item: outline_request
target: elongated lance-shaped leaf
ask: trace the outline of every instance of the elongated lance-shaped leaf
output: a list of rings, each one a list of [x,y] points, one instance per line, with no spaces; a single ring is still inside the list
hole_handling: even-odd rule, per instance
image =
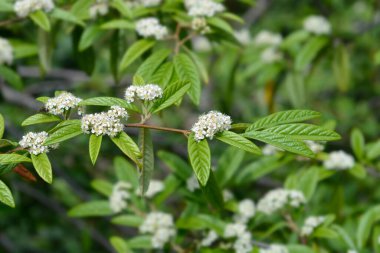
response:
[[[287,151],[308,157],[314,158],[314,154],[303,141],[300,141],[294,140],[284,135],[273,133],[266,132],[262,131],[251,131],[244,134],[243,135],[243,136],[251,139],[255,139],[269,144]]]
[[[280,125],[264,129],[263,131],[271,133],[282,134],[287,136],[292,139],[301,140],[308,140],[327,141],[336,140],[340,139],[340,135],[333,131],[319,126],[308,124],[298,123],[290,124]]]
[[[121,72],[123,71],[135,61],[139,57],[145,52],[151,48],[155,45],[155,41],[153,40],[147,40],[143,39],[145,40],[140,40],[131,45],[124,54],[121,61],[119,68],[120,73]]]
[[[178,55],[174,57],[174,64],[176,72],[180,80],[189,81],[191,85],[191,86],[188,92],[190,98],[194,104],[198,105],[200,101],[201,91],[201,83],[197,68],[188,55],[179,53]]]
[[[123,238],[115,236],[113,236],[110,238],[110,242],[113,247],[116,251],[118,253],[133,253],[133,252],[129,247],[127,243]]]
[[[134,30],[135,28],[134,24],[131,22],[124,19],[116,19],[114,20],[113,20],[106,22],[99,27],[102,29],[121,29]]]
[[[163,88],[165,88],[171,81],[175,75],[174,66],[173,62],[167,62],[163,64],[162,64],[153,75],[150,82],[158,84]]]
[[[316,36],[318,37],[312,37],[300,51],[297,55],[295,62],[295,66],[296,70],[300,70],[300,71],[307,67],[313,60],[324,46],[329,42],[328,38],[320,36]]]
[[[47,155],[45,154],[47,153],[42,153],[38,155],[34,155],[32,154],[31,156],[33,164],[34,167],[39,176],[46,182],[50,184],[52,183],[53,177],[52,169],[51,164]]]
[[[188,163],[188,162],[183,160],[182,158],[175,154],[166,151],[160,150],[157,155],[165,164],[171,171],[173,171],[176,176],[184,181],[188,179],[192,174],[192,169]]]
[[[25,156],[17,154],[0,154],[0,164],[14,164],[26,162],[31,162],[31,159]]]
[[[361,216],[359,220],[359,224],[356,231],[356,239],[359,249],[363,249],[365,246],[371,233],[373,227],[375,223],[377,223],[380,219],[380,205],[378,205],[372,207],[368,210]]]
[[[88,217],[107,216],[113,214],[113,212],[111,209],[108,201],[92,201],[86,203],[80,204],[72,208],[67,214],[71,217]]]
[[[136,73],[136,75],[142,76],[146,81],[150,82],[153,74],[156,72],[161,65],[167,58],[170,54],[172,52],[168,49],[162,49],[156,52],[155,52],[141,64]],[[159,82],[158,85],[162,85]]]
[[[201,185],[204,186],[206,185],[209,178],[210,173],[211,169],[211,158],[210,149],[207,140],[205,139],[201,141],[197,142],[194,138],[194,134],[191,134],[188,138],[188,151],[190,162],[195,173]]]
[[[314,111],[308,110],[290,110],[286,111],[283,111],[275,113],[260,119],[255,122],[245,130],[248,132],[252,130],[258,130],[260,129],[272,127],[278,125],[291,123],[300,122],[311,119],[315,118],[320,117],[320,113]]]
[[[0,140],[3,136],[5,128],[5,124],[3,116],[0,114]]]
[[[84,31],[81,36],[79,43],[79,51],[83,51],[93,45],[95,41],[102,37],[104,31],[103,31],[97,26],[88,26]]]
[[[44,30],[48,32],[49,30],[50,32],[51,27],[49,19],[45,13],[43,11],[39,10],[30,14],[29,16],[33,21],[33,22]]]
[[[260,155],[261,151],[259,147],[258,147],[253,143],[249,140],[242,136],[233,132],[227,131],[223,131],[223,132],[217,135],[216,137],[217,139],[230,145],[251,153]]]
[[[13,197],[11,192],[7,185],[2,181],[0,179],[0,202],[1,202],[11,207],[15,207],[15,205]]]
[[[86,99],[80,102],[79,105],[84,105],[103,106],[114,106],[116,105],[125,108],[125,109],[137,112],[140,112],[140,110],[134,105],[127,102],[126,100],[118,98],[112,97],[96,97],[92,98]]]
[[[139,132],[139,146],[141,151],[142,157],[141,161],[142,165],[142,167],[140,171],[140,188],[142,193],[144,194],[147,190],[149,186],[150,180],[151,180],[154,168],[154,155],[153,144],[151,134],[149,129],[141,128]]]
[[[141,169],[142,165],[139,159],[143,156],[142,155],[139,148],[132,138],[128,136],[125,132],[122,132],[117,136],[110,139],[118,146],[121,151],[133,161],[134,161],[136,165]]]
[[[153,112],[156,113],[172,105],[178,101],[184,96],[191,86],[191,84],[187,82],[178,81],[176,82],[171,84],[167,86],[164,90],[162,98],[161,98],[157,101],[155,103],[153,108],[155,108]]]
[[[99,136],[93,134],[90,136],[89,143],[89,153],[92,164],[95,165],[96,161],[98,157],[102,141],[102,137],[101,135]]]
[[[75,123],[63,126],[63,127],[57,129],[56,131],[49,135],[44,144],[45,145],[50,145],[65,141],[66,140],[73,138],[83,133],[81,128],[80,121],[76,121]]]
[[[34,125],[34,124],[47,123],[59,121],[61,120],[61,118],[57,116],[50,114],[44,114],[40,113],[42,114],[36,114],[29,117],[23,121],[21,125],[23,126]]]
[[[206,185],[205,186],[201,186],[202,191],[206,198],[209,203],[216,208],[221,209],[223,208],[224,204],[223,196],[221,190],[213,172],[210,169],[210,175]]]

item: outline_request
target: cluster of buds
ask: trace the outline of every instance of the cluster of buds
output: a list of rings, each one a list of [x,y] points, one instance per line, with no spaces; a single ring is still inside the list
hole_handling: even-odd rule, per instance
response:
[[[127,88],[125,92],[125,99],[130,103],[134,102],[136,97],[143,101],[152,101],[158,98],[161,98],[163,94],[163,91],[161,87],[155,84],[149,84],[140,86],[136,85],[133,85]]]
[[[58,147],[56,145],[50,146],[44,145],[44,143],[48,137],[48,133],[44,131],[42,132],[30,132],[23,136],[20,142],[19,143],[21,147],[27,149],[30,153],[34,155],[38,155],[42,153],[45,153],[49,152],[50,148],[54,148]]]
[[[57,97],[51,98],[46,102],[45,107],[48,112],[55,115],[62,115],[66,112],[71,109],[75,109],[82,100],[79,98],[68,92],[64,92],[60,94]]]
[[[298,208],[303,204],[307,202],[303,193],[297,190],[276,189],[267,193],[263,198],[258,201],[257,210],[265,214],[269,215],[282,209],[288,206]]]
[[[191,130],[194,134],[194,137],[196,141],[200,141],[206,138],[212,139],[216,133],[231,129],[231,124],[232,122],[230,116],[228,116],[219,112],[215,111],[210,111],[209,113],[202,115],[198,118],[198,120],[194,125]]]
[[[161,25],[159,20],[157,18],[153,17],[147,17],[149,18],[144,18],[137,21],[136,26],[136,32],[141,36],[145,38],[152,37],[153,37],[157,40],[161,40],[165,38],[168,34],[168,30],[166,26]]]

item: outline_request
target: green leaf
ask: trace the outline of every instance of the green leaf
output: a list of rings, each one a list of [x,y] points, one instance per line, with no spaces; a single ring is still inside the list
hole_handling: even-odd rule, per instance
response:
[[[295,245],[289,245],[287,246],[289,253],[316,253],[312,249],[306,246],[302,245],[298,245],[294,244]]]
[[[96,179],[91,182],[91,187],[97,191],[98,192],[107,197],[111,196],[113,189],[113,185],[107,181],[105,180],[100,179]]]
[[[313,237],[326,238],[337,238],[339,235],[333,230],[329,228],[325,227],[321,226],[323,227],[317,227],[313,233]]]
[[[102,29],[121,29],[134,30],[135,28],[134,24],[131,22],[124,19],[114,19],[116,20],[111,20],[102,24],[100,27]]]
[[[350,85],[351,74],[351,70],[349,53],[346,47],[342,45],[334,49],[333,67],[334,75],[337,84],[339,89],[344,92],[348,90]]]
[[[341,227],[339,225],[335,225],[335,224],[330,227],[336,231],[339,236],[345,243],[348,248],[352,249],[356,249],[356,247],[352,239],[348,233]]]
[[[172,81],[174,74],[174,66],[173,62],[166,62],[158,68],[158,70],[154,74],[151,79],[152,83],[156,83],[161,85],[160,86],[164,88]]]
[[[29,158],[25,156],[17,154],[0,154],[0,164],[14,164],[27,162],[31,162],[33,161]]]
[[[70,12],[79,19],[89,18],[89,12],[83,10],[89,10],[89,9],[93,3],[93,0],[79,0],[75,1],[71,8]]]
[[[191,134],[188,138],[188,152],[190,161],[193,169],[201,185],[204,186],[206,185],[209,178],[210,173],[211,169],[211,156],[209,146],[207,140],[205,139],[201,141],[197,142],[194,138],[194,134]]]
[[[52,169],[51,164],[47,155],[45,154],[47,153],[42,153],[38,155],[35,155],[31,154],[31,157],[33,165],[36,171],[41,178],[46,182],[50,184],[52,183],[53,177]]]
[[[366,170],[362,165],[357,163],[358,164],[355,164],[353,168],[349,169],[348,172],[352,175],[360,179],[364,179],[367,175],[367,171]]]
[[[214,27],[219,29],[231,35],[234,35],[234,31],[230,24],[225,21],[222,19],[218,17],[214,17],[207,19],[208,24],[212,26],[210,27]]]
[[[303,141],[297,141],[290,138],[284,135],[272,133],[261,131],[251,131],[244,134],[243,135],[243,136],[251,139],[255,139],[269,144],[287,151],[308,157],[313,158],[314,154]]]
[[[118,10],[123,16],[129,18],[130,20],[133,16],[133,14],[130,7],[122,0],[114,0],[111,2],[111,6]]]
[[[92,201],[86,203],[80,204],[71,209],[67,214],[71,217],[89,217],[104,216],[108,216],[112,214],[113,214],[113,212],[110,207],[108,201]]]
[[[378,205],[372,207],[368,210],[360,217],[358,226],[356,232],[356,239],[359,249],[363,249],[365,246],[370,236],[373,225],[380,220],[380,206]]]
[[[234,147],[229,147],[221,156],[217,163],[218,165],[216,172],[215,170],[215,175],[218,183],[223,187],[231,181],[237,173],[238,169],[240,175],[240,167],[246,153],[242,150]]]
[[[162,150],[158,152],[158,156],[165,164],[171,171],[173,171],[176,176],[184,181],[188,179],[192,174],[192,169],[187,162],[186,163],[183,159],[176,155]]]
[[[119,156],[114,159],[114,163],[113,163],[115,170],[117,178],[119,181],[123,181],[130,182],[135,189],[138,188],[139,184],[138,176],[136,168],[130,163],[125,159]]]
[[[133,227],[138,227],[144,222],[144,218],[134,215],[121,215],[114,217],[111,221],[111,223],[118,225]]]
[[[166,49],[162,49],[156,52],[155,52],[142,63],[138,69],[136,73],[136,75],[142,76],[145,80],[150,81],[153,75],[167,58],[170,54],[172,50]],[[162,84],[158,83],[156,84],[160,85]]]
[[[319,179],[318,174],[319,176],[319,171],[317,167],[313,167],[305,171],[303,171],[296,176],[296,183],[295,187],[292,187],[292,189],[296,189],[302,192],[307,200],[310,200],[316,190]]]
[[[364,137],[362,133],[359,129],[356,128],[352,130],[351,135],[351,139],[350,137],[351,142],[351,146],[357,158],[360,160],[362,159],[364,155],[365,141]]]
[[[63,9],[55,7],[51,14],[52,17],[65,21],[80,25],[81,26],[85,26],[85,23],[76,16],[70,12],[67,11]]]
[[[199,74],[203,80],[204,83],[208,84],[209,82],[209,78],[207,69],[202,60],[202,59],[199,58],[197,54],[193,53],[191,50],[186,47],[185,48],[186,52],[190,57],[194,63],[198,70]]]
[[[12,2],[2,1],[0,1],[0,13],[3,12],[13,12],[14,10],[14,8]]]
[[[0,139],[3,137],[5,128],[5,122],[3,117],[1,113],[0,116]]]
[[[134,85],[141,86],[146,84],[146,83],[143,77],[140,76],[136,74],[136,75],[133,76],[132,84]]]
[[[0,180],[0,202],[1,202],[13,208],[15,207],[14,199],[13,198],[12,194],[10,190],[4,182]]]
[[[102,37],[103,33],[101,29],[97,26],[90,26],[86,28],[82,34],[79,43],[79,51],[81,52],[93,45],[93,43],[97,40]]]
[[[298,53],[295,60],[295,69],[299,71],[301,71],[305,69],[313,60],[324,46],[328,43],[328,39],[329,38],[317,36],[319,37],[312,37]]]
[[[110,242],[113,247],[117,252],[118,253],[132,253],[132,252],[128,246],[125,240],[119,237],[115,236],[114,236],[110,238]]]
[[[51,68],[52,48],[52,44],[51,39],[52,41],[52,35],[48,32],[42,29],[39,29],[38,34],[38,49],[39,63],[43,73],[46,73]]]
[[[180,53],[174,57],[173,61],[175,68],[177,74],[180,80],[186,81],[190,82],[191,86],[189,91],[188,92],[190,98],[194,104],[198,105],[200,101],[201,91],[201,83],[199,75],[196,67],[191,59],[185,54]]]
[[[286,76],[284,84],[290,101],[295,108],[300,108],[305,107],[306,101],[307,101],[306,84],[305,79],[301,72],[289,72]]]
[[[340,135],[333,131],[325,128],[309,124],[297,123],[291,124],[280,125],[264,129],[263,131],[270,133],[273,133],[285,135],[292,139],[299,140],[306,140],[327,141],[336,140],[340,139]]]
[[[141,168],[142,165],[139,160],[142,156],[138,146],[137,145],[133,140],[133,139],[128,136],[125,132],[120,132],[119,136],[113,137],[111,139],[118,147],[121,151],[133,161]]]
[[[209,180],[208,178],[207,183],[205,186],[201,186],[202,191],[206,198],[209,203],[216,208],[222,209],[224,205],[224,202],[222,193],[217,181],[216,180],[213,172],[210,170]]]
[[[45,145],[50,145],[62,142],[69,139],[73,138],[83,133],[81,128],[81,124],[80,121],[78,122],[73,122],[73,124],[66,125],[59,128],[54,132],[49,135],[44,144]]]
[[[240,135],[233,132],[227,131],[223,131],[223,132],[217,135],[216,138],[221,141],[226,143],[232,146],[234,146],[247,152],[259,155],[261,154],[261,150],[253,143],[244,137]]]
[[[151,48],[155,45],[155,41],[151,40],[147,40],[143,39],[136,42],[130,46],[124,54],[121,61],[119,68],[120,72],[124,71],[129,66],[138,58],[145,52]]]
[[[18,74],[17,72],[16,72],[12,69],[4,65],[0,65],[0,75],[8,84],[17,89],[21,89],[23,87],[23,83],[21,78]]]
[[[22,126],[35,125],[33,124],[47,123],[54,122],[62,120],[60,117],[50,114],[44,114],[40,113],[42,114],[36,114],[31,116],[24,120],[21,124]]]
[[[38,49],[36,44],[28,43],[26,43],[22,41],[14,40],[10,40],[11,45],[12,45],[14,57],[15,59],[19,59],[37,55],[38,53]]]
[[[151,180],[154,168],[154,155],[153,144],[151,134],[149,129],[141,128],[139,132],[139,146],[141,151],[142,157],[142,165],[140,177],[140,188],[142,193],[144,194],[148,189],[150,181]]]
[[[139,112],[139,110],[135,105],[131,104],[129,104],[126,100],[118,98],[112,97],[95,97],[87,99],[86,99],[80,102],[79,105],[83,105],[102,106],[116,106],[114,105],[120,106],[128,110]]]
[[[163,97],[158,100],[155,103],[153,107],[154,108],[153,113],[156,113],[160,111],[169,107],[181,99],[191,87],[191,84],[186,82],[178,81],[166,86],[163,92]]]
[[[272,127],[278,125],[291,123],[300,122],[308,120],[315,118],[320,117],[320,113],[314,111],[306,110],[290,110],[286,111],[283,111],[275,113],[265,117],[258,120],[249,127],[247,128],[246,132],[248,132],[252,130],[258,130],[260,129]]]
[[[15,147],[19,145],[17,144],[19,143],[15,142],[5,139],[0,139],[0,148],[9,146],[13,146]],[[1,129],[1,125],[0,123],[0,127]]]
[[[102,136],[97,136],[93,134],[90,135],[89,144],[89,152],[91,161],[94,166],[98,157],[102,141]]]
[[[152,249],[152,242],[151,244],[152,239],[151,236],[143,235],[141,236],[137,236],[132,238],[127,241],[128,246],[133,249]]]
[[[35,24],[42,28],[44,30],[48,32],[50,31],[51,27],[50,22],[47,16],[44,11],[39,10],[30,14],[29,16]]]

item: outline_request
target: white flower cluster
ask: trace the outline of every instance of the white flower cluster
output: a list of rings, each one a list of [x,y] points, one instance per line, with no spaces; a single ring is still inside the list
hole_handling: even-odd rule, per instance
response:
[[[218,235],[217,234],[214,230],[210,230],[207,234],[205,238],[202,239],[200,244],[202,244],[200,245],[204,247],[208,247],[210,246],[218,239]]]
[[[51,147],[44,145],[43,144],[48,137],[48,133],[44,131],[42,132],[30,132],[23,136],[19,143],[22,148],[28,149],[30,153],[34,155],[38,155],[42,153],[47,153]]]
[[[323,216],[311,216],[306,219],[304,224],[302,228],[301,229],[301,235],[304,236],[308,236],[313,233],[313,231],[325,221],[325,217]]]
[[[312,152],[316,154],[322,152],[324,150],[324,146],[321,144],[314,141],[307,140],[306,142],[305,140],[306,145],[309,147]]]
[[[54,7],[54,2],[51,0],[17,0],[14,5],[14,10],[19,17],[25,17],[29,15],[29,14],[39,10],[43,10],[47,12],[51,11]]]
[[[192,29],[199,32],[199,33],[204,34],[209,33],[211,29],[210,28],[207,24],[207,20],[203,17],[196,17],[192,19],[191,26]]]
[[[306,18],[303,23],[303,28],[307,31],[314,34],[319,35],[323,35],[330,34],[331,32],[331,26],[329,22],[326,18],[322,16],[313,15]]]
[[[0,64],[4,64],[5,63],[9,65],[13,63],[13,48],[9,42],[9,41],[3,38],[0,38]]]
[[[195,135],[194,137],[196,141],[200,141],[206,138],[206,137],[212,139],[216,133],[231,129],[231,124],[232,122],[230,116],[221,113],[216,111],[211,111],[206,114],[202,115],[198,118],[198,120],[194,125],[191,130]]]
[[[123,131],[123,125],[121,122],[122,119],[127,119],[128,115],[127,111],[123,108],[118,106],[112,106],[110,110],[106,112],[84,115],[82,119],[81,126],[84,133],[90,134],[94,134],[98,136],[102,135],[106,135],[114,137],[119,133]]]
[[[146,192],[145,191],[145,195],[147,198],[151,198],[154,197],[157,193],[161,192],[164,188],[164,185],[162,181],[156,180],[151,180],[149,184],[149,186]],[[141,191],[138,189],[136,189],[136,193],[137,195],[141,195]]]
[[[265,249],[261,248],[259,252],[260,253],[287,253],[289,252],[287,248],[281,245],[275,244],[270,245],[269,247]]]
[[[269,47],[267,48],[261,52],[260,57],[261,61],[268,64],[273,63],[280,61],[283,57],[282,53],[277,50],[277,49],[273,47]]]
[[[113,186],[113,190],[111,195],[109,198],[109,203],[110,207],[114,213],[117,213],[121,211],[126,208],[127,208],[127,200],[130,199],[131,195],[129,191],[132,188],[130,184],[126,182],[120,181]]]
[[[141,36],[145,38],[149,37],[153,37],[157,40],[161,40],[165,38],[168,34],[168,30],[166,26],[161,25],[159,20],[157,18],[153,17],[147,17],[149,18],[144,18],[137,21],[136,26],[135,28],[137,33]]]
[[[307,202],[302,192],[295,190],[280,189],[276,189],[268,192],[263,198],[258,201],[257,210],[265,214],[269,215],[277,211],[282,209],[288,205],[296,208]]]
[[[68,92],[63,92],[56,97],[48,99],[48,100],[45,105],[46,110],[50,113],[56,115],[60,115],[64,114],[68,110],[76,108],[78,105],[82,100],[79,98]]]
[[[282,40],[282,36],[279,34],[275,33],[265,30],[264,30],[260,32],[255,36],[254,41],[255,45],[260,46],[277,46],[281,44]]]
[[[245,29],[238,30],[234,32],[235,38],[243,45],[248,45],[250,43],[251,39],[250,31],[248,29],[244,28]]]
[[[144,6],[145,7],[153,7],[157,6],[161,4],[162,0],[137,0],[137,1],[139,4]]]
[[[176,231],[174,225],[173,217],[169,214],[167,214],[160,212],[153,212],[148,214],[143,223],[139,228],[140,233],[147,233],[152,234],[152,247],[158,249],[163,248],[166,243],[172,238],[176,235]]]
[[[189,16],[198,17],[211,17],[220,12],[224,11],[225,9],[223,5],[212,0],[184,0],[185,6],[187,10]]]
[[[252,251],[253,247],[251,237],[251,235],[247,229],[246,225],[239,223],[231,223],[226,225],[224,232],[224,237],[227,238],[235,238],[235,240],[233,244],[233,247],[236,253],[248,253]]]
[[[254,216],[256,211],[254,202],[252,200],[248,199],[243,199],[245,200],[240,201],[238,205],[238,211],[237,215],[235,215],[234,219],[237,223],[241,223],[245,224],[246,223]]]
[[[284,151],[281,149],[276,147],[269,144],[266,144],[262,149],[262,151],[263,155],[270,156],[270,155],[274,155],[279,152]]]
[[[193,192],[198,189],[200,188],[197,178],[193,175],[186,180],[186,185],[189,191]]]
[[[98,17],[99,16],[105,16],[109,11],[109,4],[108,0],[96,0],[96,1],[89,9],[89,11],[90,17],[94,19]]]
[[[162,97],[163,93],[163,91],[161,87],[155,84],[146,84],[148,85],[136,86],[138,85],[133,85],[128,87],[125,92],[125,99],[126,99],[128,103],[130,103],[134,102],[135,98],[136,97],[144,101],[151,101]]]
[[[354,166],[355,162],[353,157],[345,152],[341,150],[340,151],[336,151],[329,153],[328,159],[324,161],[324,166],[326,169],[335,170],[343,170],[350,169]]]

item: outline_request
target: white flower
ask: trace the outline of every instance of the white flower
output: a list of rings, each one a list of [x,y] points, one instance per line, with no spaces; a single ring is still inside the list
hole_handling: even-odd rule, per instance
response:
[[[212,139],[216,133],[231,129],[231,124],[232,122],[230,116],[221,113],[216,111],[211,111],[206,114],[200,116],[197,121],[192,128],[191,131],[195,134],[194,137],[196,141],[200,141],[206,138],[206,137]]]
[[[329,153],[328,159],[324,161],[324,166],[326,169],[337,170],[343,170],[350,169],[354,166],[355,162],[353,157],[345,152],[341,150],[340,151],[336,151]]]
[[[138,2],[145,7],[153,7],[157,6],[161,4],[162,0],[139,0]]]
[[[313,231],[325,221],[325,217],[323,216],[311,216],[306,219],[304,224],[302,228],[301,229],[301,235],[306,236],[308,236],[313,233]]]
[[[135,98],[136,97],[144,101],[152,101],[158,98],[161,98],[163,94],[163,91],[161,87],[155,84],[146,84],[148,85],[136,86],[138,85],[133,85],[128,87],[125,92],[125,99],[126,99],[128,103],[130,103],[134,102]]]
[[[331,26],[329,22],[326,18],[322,16],[313,15],[308,17],[304,20],[303,26],[305,30],[311,33],[313,33],[317,35],[321,35],[330,34],[331,32]]]
[[[226,225],[224,232],[224,237],[227,238],[232,238],[242,236],[246,231],[246,226],[245,224],[237,223],[230,223]]]
[[[65,113],[67,111],[74,108],[78,107],[78,105],[82,100],[79,98],[68,92],[63,92],[56,97],[48,99],[48,100],[45,105],[46,110],[50,113],[56,115],[61,115]]]
[[[318,143],[314,141],[306,140],[305,142],[310,149],[313,153],[319,153],[323,151],[324,147],[324,146],[319,143]]]
[[[275,33],[265,30],[263,30],[256,35],[254,39],[254,43],[259,46],[278,46],[282,41],[282,36],[279,34]]]
[[[185,6],[188,12],[189,17],[190,16],[197,17],[211,17],[220,12],[224,11],[225,9],[223,5],[212,0],[184,0]]]
[[[130,194],[129,190],[131,189],[131,185],[129,183],[120,181],[113,186],[113,190],[111,195],[109,198],[109,203],[110,207],[114,213],[117,213],[121,211],[126,208],[127,208],[127,200],[130,199],[131,194]]]
[[[51,0],[19,0],[15,2],[14,6],[14,10],[19,17],[25,17],[29,15],[29,14],[39,10],[43,10],[47,12],[51,11],[54,7],[54,2]]]
[[[201,246],[206,247],[208,247],[212,245],[218,238],[218,236],[216,232],[212,230],[210,230],[207,234],[207,236],[201,240]]]
[[[261,61],[268,64],[273,63],[280,61],[283,57],[281,53],[277,49],[273,47],[268,47],[270,48],[266,48],[261,54],[260,57]]]
[[[193,192],[198,189],[200,188],[197,178],[193,175],[186,180],[186,185],[189,191]]]
[[[210,42],[206,37],[202,36],[197,36],[192,39],[192,41],[193,49],[198,52],[207,52],[211,51],[212,47]]]
[[[30,153],[34,155],[38,155],[42,153],[46,153],[49,152],[49,148],[55,148],[52,146],[47,146],[42,144],[46,141],[48,137],[48,133],[44,131],[42,132],[30,132],[23,136],[19,143],[22,148],[28,149]]]
[[[228,190],[224,189],[226,190],[222,190],[224,191],[222,192],[224,201],[228,201],[234,199],[234,196],[232,192]]]
[[[105,16],[109,11],[109,5],[108,0],[96,0],[96,4],[95,2],[90,8],[89,11],[90,17],[94,19],[98,17],[99,16]]]
[[[158,19],[154,17],[147,17],[149,18],[144,18],[137,21],[136,26],[136,32],[141,36],[145,38],[149,37],[153,37],[157,40],[161,40],[165,38],[168,34],[168,30],[165,26],[161,25]]]
[[[110,110],[106,112],[84,115],[81,122],[81,127],[83,132],[89,134],[94,134],[98,136],[102,135],[106,135],[114,137],[119,133],[123,131],[124,126],[121,122],[122,119],[127,119],[128,115],[125,109],[121,107],[117,106],[112,106]]]
[[[251,39],[250,32],[248,29],[240,29],[242,30],[235,31],[234,34],[236,39],[243,45],[247,45],[249,44]]]
[[[196,17],[192,19],[191,25],[192,29],[201,33],[201,34],[205,34],[209,32],[210,32],[210,28],[207,24],[207,22],[205,18],[203,17]]]
[[[248,232],[246,232],[239,236],[235,242],[234,241],[233,247],[236,253],[249,253],[252,251],[253,247],[251,238],[251,234]]]
[[[287,253],[289,252],[287,248],[281,245],[273,244],[268,247],[269,248],[264,249],[260,249],[259,253]]]
[[[166,243],[172,238],[176,235],[176,231],[174,225],[173,217],[169,214],[167,214],[160,212],[153,212],[148,214],[143,223],[139,228],[140,233],[147,233],[152,234],[152,244],[153,248],[160,249],[158,248],[163,248]]]
[[[249,199],[245,199],[241,201],[240,201],[238,205],[238,214],[234,217],[236,222],[241,223],[247,223],[255,214],[255,205],[253,201]]]
[[[257,210],[268,215],[273,213],[284,208],[284,207],[288,205],[292,207],[298,207],[307,202],[302,192],[295,190],[280,189],[276,189],[268,192],[263,198],[258,201]]]
[[[164,185],[162,181],[156,180],[151,180],[149,184],[149,186],[145,194],[145,195],[147,198],[151,198],[164,189]],[[139,189],[136,189],[136,194],[141,195],[141,193]]]
[[[274,146],[267,144],[263,147],[262,151],[263,155],[270,156],[270,155],[274,155],[278,152],[284,151],[283,150]]]
[[[0,37],[0,65],[5,63],[9,65],[13,63],[13,48],[9,42],[5,39]]]

